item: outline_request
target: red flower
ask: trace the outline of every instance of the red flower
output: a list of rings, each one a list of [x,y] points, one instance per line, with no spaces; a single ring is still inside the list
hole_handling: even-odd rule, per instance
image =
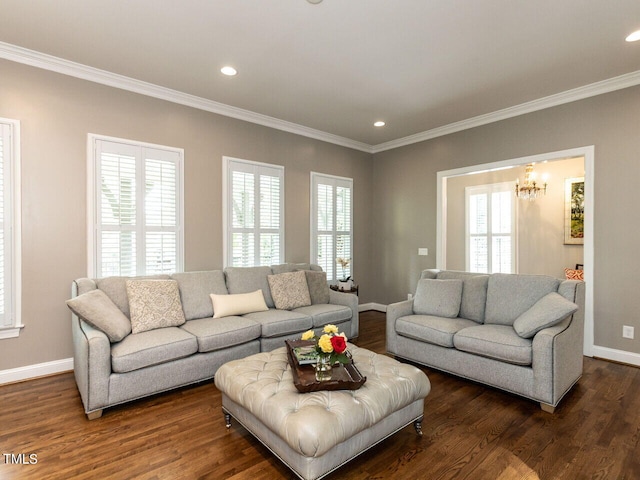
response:
[[[337,335],[331,337],[331,343],[333,347],[335,353],[339,354],[343,353],[346,349],[347,347],[345,338],[341,336]]]

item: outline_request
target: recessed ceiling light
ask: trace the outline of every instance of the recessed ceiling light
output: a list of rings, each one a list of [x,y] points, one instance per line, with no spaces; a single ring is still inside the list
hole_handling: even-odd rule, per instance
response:
[[[221,68],[221,72],[225,75],[229,76],[233,76],[237,74],[237,70],[234,68],[230,66],[223,66],[225,67]]]
[[[640,40],[640,30],[638,30],[634,32],[627,36],[625,40],[628,42],[634,42]]]
[[[322,0],[307,0],[309,3],[314,4],[318,4],[322,2]]]
[[[376,121],[374,124],[374,126],[379,127],[385,126],[385,122],[383,121]]]

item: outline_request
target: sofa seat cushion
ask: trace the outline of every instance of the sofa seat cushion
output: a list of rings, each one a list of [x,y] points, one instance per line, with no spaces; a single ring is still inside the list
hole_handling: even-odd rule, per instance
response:
[[[305,331],[312,328],[312,318],[304,313],[294,311],[270,309],[267,311],[250,313],[243,316],[261,324],[261,337],[276,337]]]
[[[530,308],[540,299],[549,293],[558,291],[560,280],[549,276],[541,275],[507,274],[495,273],[490,276],[487,289],[487,300],[485,312],[485,324],[513,325],[517,318]]]
[[[488,325],[478,325],[462,329],[454,335],[454,346],[459,350],[475,354],[518,365],[531,365],[532,361],[532,340],[520,337],[511,326],[499,325]]]
[[[259,338],[261,334],[261,325],[257,322],[247,318],[239,316],[229,316],[222,318],[206,318],[196,319],[188,321],[180,328],[195,336],[197,340],[199,352],[208,352],[218,350],[247,342]]]
[[[338,324],[350,320],[352,316],[352,312],[350,308],[342,305],[326,304],[317,304],[309,306],[301,307],[294,310],[295,312],[307,315],[312,317],[312,327],[322,327],[328,324]]]
[[[166,327],[129,335],[120,342],[112,345],[111,350],[111,356],[112,370],[117,373],[123,373],[167,362],[189,356],[197,352],[198,344],[196,337],[177,327]]]
[[[453,340],[455,333],[465,328],[478,325],[475,321],[459,318],[449,318],[427,315],[409,315],[397,319],[396,324],[396,332],[402,336],[414,339],[449,348],[453,348],[454,344]]]

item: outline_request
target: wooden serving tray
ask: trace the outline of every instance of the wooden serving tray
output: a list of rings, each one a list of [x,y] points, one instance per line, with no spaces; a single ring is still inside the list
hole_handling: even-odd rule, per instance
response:
[[[352,361],[347,364],[340,364],[332,367],[332,380],[320,382],[316,381],[315,376],[315,365],[299,365],[293,352],[293,348],[303,346],[313,345],[313,341],[293,340],[285,340],[289,363],[291,366],[294,384],[299,391],[305,393],[309,392],[335,390],[358,390],[366,381],[366,377],[363,377]]]

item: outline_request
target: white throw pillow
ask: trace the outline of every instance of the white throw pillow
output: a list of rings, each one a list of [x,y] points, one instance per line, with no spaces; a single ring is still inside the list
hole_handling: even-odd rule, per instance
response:
[[[239,315],[268,310],[262,290],[257,290],[250,293],[221,295],[217,294],[210,294],[212,301],[214,314],[212,318],[219,318],[228,316]]]

